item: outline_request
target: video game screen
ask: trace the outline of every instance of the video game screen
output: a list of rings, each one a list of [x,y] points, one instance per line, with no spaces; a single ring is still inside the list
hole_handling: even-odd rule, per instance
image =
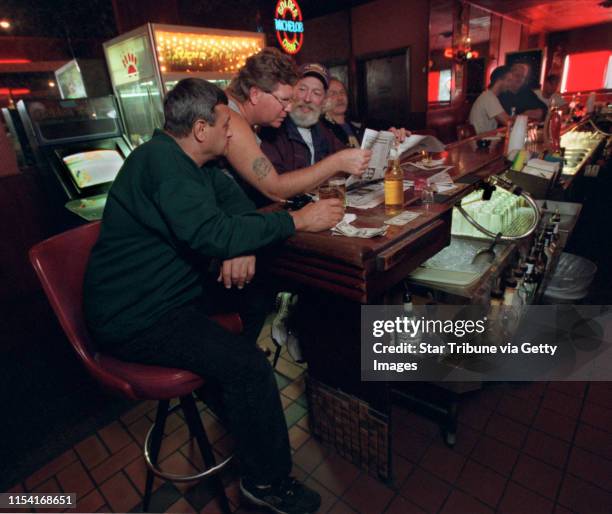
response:
[[[72,154],[61,158],[66,165],[76,186],[81,189],[105,183],[112,182],[115,178],[124,161],[124,159],[118,151],[114,150],[93,150]]]

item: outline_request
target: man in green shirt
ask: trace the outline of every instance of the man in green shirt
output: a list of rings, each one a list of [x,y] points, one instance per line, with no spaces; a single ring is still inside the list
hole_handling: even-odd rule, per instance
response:
[[[241,464],[241,490],[253,503],[274,508],[276,512],[301,513],[316,512],[320,503],[319,495],[288,476],[292,465],[286,425],[273,372],[266,358],[255,343],[270,305],[254,279],[256,250],[289,237],[297,230],[316,231],[327,230],[342,219],[343,209],[338,200],[321,201],[294,212],[259,213],[234,180],[206,163],[225,153],[232,132],[226,94],[212,84],[197,78],[180,81],[164,100],[165,131],[156,131],[152,139],[135,150],[127,159],[109,192],[99,239],[93,249],[87,269],[84,288],[84,311],[92,335],[103,350],[124,360],[191,370],[222,390],[223,402]],[[245,330],[240,336],[229,333],[207,316],[225,304],[241,314]],[[221,270],[212,275],[208,272],[218,262]]]

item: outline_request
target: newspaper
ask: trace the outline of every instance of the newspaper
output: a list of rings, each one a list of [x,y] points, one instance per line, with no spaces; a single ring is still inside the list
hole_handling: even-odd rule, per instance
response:
[[[388,131],[377,131],[370,129],[366,129],[363,138],[361,148],[372,150],[372,155],[367,169],[361,177],[351,175],[347,180],[346,187],[357,187],[361,184],[382,179],[384,175],[388,162],[390,153],[395,141],[395,137],[393,133]],[[432,152],[440,152],[444,150],[444,145],[436,138],[432,136],[422,135],[411,135],[398,145],[398,152],[399,156],[410,155],[424,150]]]

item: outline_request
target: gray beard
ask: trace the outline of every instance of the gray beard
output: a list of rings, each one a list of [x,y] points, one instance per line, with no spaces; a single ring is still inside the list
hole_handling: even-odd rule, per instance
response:
[[[305,114],[301,113],[296,110],[292,110],[289,114],[292,120],[298,127],[305,128],[309,128],[313,126],[318,122],[320,115],[320,111],[315,110]]]

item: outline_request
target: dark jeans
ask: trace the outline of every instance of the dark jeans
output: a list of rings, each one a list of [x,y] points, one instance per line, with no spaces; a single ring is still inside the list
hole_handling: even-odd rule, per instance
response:
[[[265,355],[255,344],[266,316],[272,306],[271,297],[253,282],[241,291],[234,288],[228,290],[212,281],[206,285],[206,297],[169,312],[138,337],[106,351],[121,359],[134,362],[189,370],[205,378],[208,385],[222,390],[224,411],[236,444],[236,453],[241,461],[241,474],[259,484],[266,484],[289,476],[292,464],[287,430],[274,373]],[[239,335],[231,334],[206,316],[216,312],[238,312],[243,320],[244,332]]]

